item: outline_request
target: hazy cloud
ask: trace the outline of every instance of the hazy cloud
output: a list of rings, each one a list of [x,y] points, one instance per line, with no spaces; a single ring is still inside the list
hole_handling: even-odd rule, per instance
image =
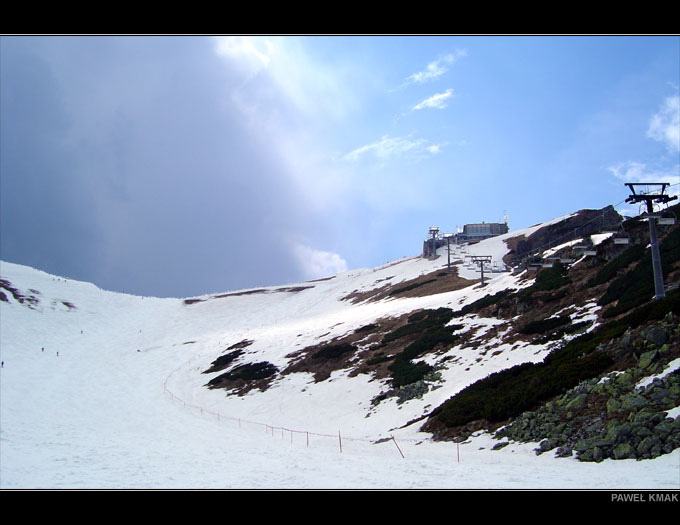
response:
[[[407,77],[407,80],[415,83],[424,83],[436,79],[448,71],[448,67],[461,58],[467,56],[467,50],[463,49],[458,49],[453,52],[427,64],[426,68],[422,71],[417,72]]]
[[[112,37],[3,38],[2,43],[2,259],[89,281],[108,289],[160,296],[183,296],[298,280],[301,273],[296,254],[283,239],[305,228],[309,210],[285,162],[253,122],[245,120],[239,106],[225,92],[244,77],[224,68],[210,38]],[[267,61],[245,46],[242,53],[265,66]]]
[[[669,151],[674,152],[680,151],[680,95],[674,95],[666,98],[658,112],[651,117],[647,132],[647,136],[665,144]]]
[[[347,271],[348,267],[347,263],[339,254],[331,252],[320,250],[301,244],[296,244],[294,249],[298,262],[302,269],[305,280],[317,279],[331,276],[341,272]]]
[[[371,154],[379,159],[384,160],[410,153],[417,153],[421,154],[427,152],[431,154],[435,154],[439,152],[439,145],[429,145],[425,139],[420,139],[412,140],[407,138],[393,137],[385,135],[379,140],[355,149],[344,156],[346,160],[356,161],[361,157],[367,154]]]
[[[442,109],[447,107],[447,101],[453,94],[453,89],[448,89],[443,93],[438,93],[431,96],[425,99],[418,104],[412,109],[417,110],[427,108],[433,108]]]

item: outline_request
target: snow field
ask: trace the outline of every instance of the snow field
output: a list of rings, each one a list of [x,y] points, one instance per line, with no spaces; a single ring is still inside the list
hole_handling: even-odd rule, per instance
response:
[[[477,379],[517,363],[543,359],[546,349],[529,345],[512,349],[501,344],[481,360],[479,349],[451,349],[455,365],[444,372],[445,386],[399,406],[392,398],[371,409],[370,400],[381,391],[381,385],[367,376],[348,377],[346,371],[335,371],[329,380],[315,384],[307,373],[278,378],[268,390],[237,397],[203,387],[213,375],[201,373],[231,345],[248,338],[254,343],[244,349],[247,362],[267,361],[284,367],[290,352],[346,334],[381,317],[401,315],[419,308],[458,307],[510,286],[523,287],[510,273],[489,275],[488,285],[419,298],[355,304],[340,299],[355,290],[367,290],[387,281],[395,284],[446,266],[446,255],[433,261],[411,257],[374,269],[348,271],[329,280],[296,285],[314,287],[296,292],[275,291],[284,287],[267,287],[262,293],[218,298],[202,296],[203,301],[186,306],[181,299],[142,298],[103,291],[92,285],[55,277],[34,269],[2,262],[0,275],[22,291],[37,290],[40,303],[33,309],[12,300],[0,303],[0,354],[5,365],[0,371],[0,489],[40,488],[367,489],[640,489],[680,487],[680,450],[650,461],[607,461],[597,464],[533,453],[536,444],[512,444],[493,452],[493,438],[482,432],[462,444],[433,442],[414,425],[404,426]],[[478,328],[480,336],[497,321],[469,316],[453,321]],[[498,238],[474,245],[480,250],[502,254]],[[71,310],[60,301],[76,305]]]

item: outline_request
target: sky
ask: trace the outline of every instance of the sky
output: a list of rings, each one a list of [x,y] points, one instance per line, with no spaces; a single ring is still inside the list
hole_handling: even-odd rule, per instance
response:
[[[512,231],[583,209],[615,205],[620,213],[637,214],[624,200],[630,193],[625,182],[668,182],[676,196],[680,179],[680,36],[115,36],[0,36],[0,259],[91,283],[108,290],[157,297],[184,297],[315,279],[419,254],[430,225],[452,233],[467,223],[503,221],[506,215]]]

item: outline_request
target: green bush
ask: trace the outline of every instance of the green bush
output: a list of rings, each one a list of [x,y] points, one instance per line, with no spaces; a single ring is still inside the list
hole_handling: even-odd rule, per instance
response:
[[[653,269],[651,252],[647,251],[633,269],[613,281],[603,295],[598,301],[598,305],[605,306],[617,300],[617,305],[603,311],[603,317],[615,317],[649,301],[655,294]],[[680,227],[675,227],[663,240],[659,245],[659,249],[662,265],[662,271],[665,277],[671,270],[673,264],[680,260]]]
[[[531,295],[536,292],[542,291],[555,290],[570,283],[570,279],[567,277],[568,267],[560,262],[556,262],[552,267],[541,269],[537,275],[534,284],[518,292],[521,296]]]
[[[618,271],[627,267],[634,262],[638,262],[644,255],[647,250],[643,244],[635,244],[627,249],[609,262],[602,268],[598,271],[596,275],[587,281],[587,287],[592,287],[609,282],[616,277]]]
[[[451,344],[458,338],[451,333],[461,328],[461,325],[445,326],[453,317],[453,312],[449,309],[444,307],[433,310],[424,310],[411,315],[406,324],[383,336],[382,344],[385,345],[407,336],[417,335],[416,339],[406,346],[403,351],[395,356],[393,363],[388,367],[392,375],[392,386],[399,387],[412,383],[424,378],[434,368],[424,363],[413,363],[412,360],[430,351],[440,344]]]
[[[455,427],[481,418],[494,422],[514,417],[577,385],[581,381],[598,376],[613,364],[613,360],[607,353],[595,351],[599,345],[624,334],[628,328],[635,328],[649,321],[662,319],[670,312],[680,316],[680,288],[668,293],[665,299],[653,301],[636,309],[625,317],[605,324],[588,333],[582,335],[554,350],[540,363],[525,363],[493,374],[474,383],[446,401],[431,413],[430,419],[441,421],[445,426]]]
[[[418,381],[422,379],[433,370],[432,366],[422,362],[416,363],[411,362],[398,356],[389,368],[392,373],[392,385],[395,387],[401,387]]]
[[[476,312],[486,307],[496,304],[507,297],[512,296],[512,290],[508,289],[495,293],[497,294],[490,294],[469,304],[464,306],[461,310],[454,312],[453,317],[462,317],[470,313]]]

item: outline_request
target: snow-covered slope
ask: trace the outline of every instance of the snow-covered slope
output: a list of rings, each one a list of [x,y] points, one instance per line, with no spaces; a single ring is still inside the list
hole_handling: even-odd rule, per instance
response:
[[[8,301],[0,301],[0,351],[3,364],[0,379],[0,488],[9,488],[594,488],[680,488],[679,451],[648,461],[622,460],[591,464],[533,453],[534,445],[512,445],[492,452],[493,438],[482,433],[461,444],[433,442],[411,422],[476,380],[517,363],[542,360],[548,350],[542,346],[495,344],[493,356],[483,351],[488,342],[457,352],[440,385],[419,398],[399,404],[393,398],[374,406],[371,402],[384,385],[365,373],[352,376],[345,370],[334,371],[329,379],[316,383],[308,372],[278,376],[266,391],[253,390],[240,397],[204,387],[213,374],[202,373],[231,345],[248,339],[241,362],[268,362],[284,369],[294,352],[342,336],[379,319],[401,315],[423,308],[458,308],[495,291],[527,285],[509,272],[487,274],[488,285],[481,289],[475,281],[461,289],[427,296],[358,302],[346,300],[351,293],[401,283],[447,267],[445,247],[434,261],[413,256],[376,268],[349,271],[326,280],[197,297],[189,300],[139,297],[100,290],[93,285],[53,276],[25,266],[2,262],[0,276],[17,294],[3,290]],[[468,254],[492,255],[497,262],[507,252],[506,237],[532,233],[534,228],[481,242],[467,249]],[[458,321],[483,333],[498,321],[469,316]],[[460,276],[478,280],[478,274],[458,263]],[[462,260],[466,254],[455,250],[451,260]]]

